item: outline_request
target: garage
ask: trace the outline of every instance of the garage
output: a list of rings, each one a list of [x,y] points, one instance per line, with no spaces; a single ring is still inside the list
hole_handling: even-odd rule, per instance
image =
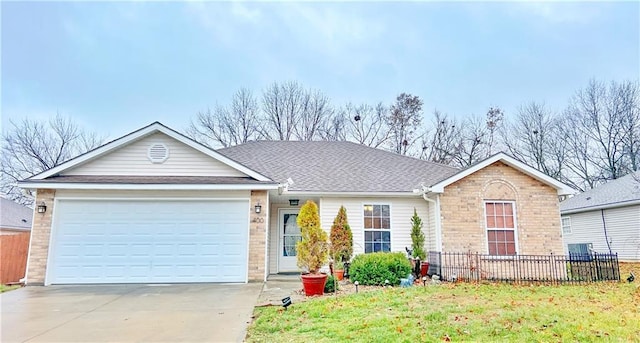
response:
[[[247,282],[247,254],[249,211],[249,200],[201,200],[153,199],[120,200],[56,199],[46,279],[48,284],[155,283],[234,282]]]

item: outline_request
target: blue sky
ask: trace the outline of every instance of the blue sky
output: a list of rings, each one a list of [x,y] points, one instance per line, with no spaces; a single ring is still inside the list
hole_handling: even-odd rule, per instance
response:
[[[115,137],[157,120],[181,131],[196,113],[218,103],[226,104],[237,89],[247,87],[259,94],[264,87],[275,81],[296,80],[308,87],[324,91],[336,106],[346,102],[391,103],[399,92],[415,93],[424,100],[427,119],[434,108],[459,118],[472,114],[484,114],[490,106],[500,106],[511,116],[520,104],[533,100],[546,102],[551,109],[561,110],[575,91],[586,85],[589,79],[612,80],[638,79],[640,72],[640,4],[636,2],[533,3],[529,2],[446,3],[434,2],[281,3],[143,2],[56,2],[34,3],[2,2],[1,108],[3,128],[10,119],[30,118],[45,119],[59,111],[89,129]]]

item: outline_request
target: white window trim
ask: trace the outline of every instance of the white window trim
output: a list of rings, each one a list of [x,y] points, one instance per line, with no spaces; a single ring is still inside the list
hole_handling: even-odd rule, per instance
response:
[[[366,246],[365,231],[372,231],[376,230],[383,231],[388,231],[390,234],[389,240],[390,248],[390,252],[394,251],[393,248],[393,233],[392,226],[393,228],[392,203],[376,202],[362,202],[360,208],[360,213],[362,225],[362,249],[363,253],[367,253],[366,250]],[[369,229],[365,228],[365,223],[364,206],[367,205],[380,205],[389,207],[389,229]]]
[[[561,219],[561,230],[563,235],[572,233],[571,217],[569,216],[562,216]],[[565,232],[565,228],[564,221],[567,220],[568,222],[568,232]]]
[[[489,255],[488,236],[488,230],[514,230],[515,250],[515,255],[491,255],[492,257],[507,258],[520,254],[519,241],[518,233],[517,210],[516,203],[515,201],[501,200],[483,200],[483,215],[484,221],[483,225],[485,233],[485,238],[484,247]],[[506,228],[487,228],[487,222],[486,207],[487,203],[508,203],[512,204],[514,224],[514,229]]]

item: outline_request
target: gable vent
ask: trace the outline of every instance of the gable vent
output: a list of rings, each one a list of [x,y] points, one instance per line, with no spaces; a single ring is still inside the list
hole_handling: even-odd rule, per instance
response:
[[[161,143],[155,143],[150,146],[148,150],[148,156],[149,160],[153,163],[162,163],[164,162],[168,159],[169,155],[169,151],[166,145],[165,145]]]

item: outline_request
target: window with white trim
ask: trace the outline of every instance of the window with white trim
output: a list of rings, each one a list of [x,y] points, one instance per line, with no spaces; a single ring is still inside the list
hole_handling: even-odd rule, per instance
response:
[[[572,232],[571,229],[571,222],[570,217],[563,217],[561,218],[562,224],[562,233],[565,234],[569,234]]]
[[[390,205],[370,204],[364,204],[364,243],[365,253],[382,251],[387,252],[391,250],[390,229],[391,231],[390,218]]]
[[[516,255],[516,224],[514,206],[514,202],[485,202],[485,215],[488,246],[488,253],[491,255],[505,256],[512,255]]]

